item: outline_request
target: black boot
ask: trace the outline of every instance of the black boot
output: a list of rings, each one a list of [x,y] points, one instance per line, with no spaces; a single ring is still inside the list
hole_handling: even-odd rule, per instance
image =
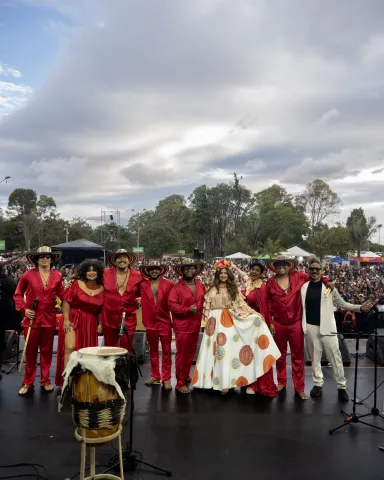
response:
[[[347,402],[349,401],[349,397],[345,389],[338,389],[338,395],[339,401],[343,402]]]
[[[318,397],[322,395],[322,387],[316,386],[314,386],[310,392],[310,396],[313,397]]]

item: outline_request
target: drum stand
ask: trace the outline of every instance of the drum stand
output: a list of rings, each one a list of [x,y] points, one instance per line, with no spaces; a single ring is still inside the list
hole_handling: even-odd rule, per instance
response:
[[[145,465],[165,474],[168,477],[172,476],[171,471],[162,468],[156,465],[147,462],[137,457],[137,453],[133,449],[133,425],[134,403],[134,392],[136,387],[135,383],[131,382],[130,395],[130,416],[129,437],[129,441],[126,449],[123,453],[124,461],[124,471],[135,471],[138,465]],[[126,335],[130,349],[131,349],[132,353],[136,359],[136,353],[130,341],[128,334],[127,328],[124,326],[124,331]],[[121,339],[121,335],[119,338],[119,346]],[[139,371],[140,371],[139,367],[140,366],[136,365]]]

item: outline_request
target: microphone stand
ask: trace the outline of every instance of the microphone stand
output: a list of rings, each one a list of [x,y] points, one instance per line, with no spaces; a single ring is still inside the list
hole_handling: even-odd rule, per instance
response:
[[[343,410],[340,412],[347,417],[343,424],[329,431],[331,435],[336,431],[345,426],[351,423],[361,423],[365,425],[379,430],[384,431],[384,428],[362,421],[361,419],[370,416],[380,416],[383,420],[384,418],[379,412],[377,405],[377,351],[378,337],[383,337],[384,335],[377,335],[377,313],[376,308],[383,298],[381,297],[364,316],[367,321],[373,316],[376,316],[374,334],[375,339],[374,346],[375,349],[374,354],[375,367],[374,368],[374,389],[372,393],[374,393],[374,405],[369,413],[361,415],[356,415],[356,405],[361,403],[357,401],[357,383],[358,365],[359,345],[360,339],[364,337],[362,332],[350,333],[344,333],[343,336],[349,336],[356,339],[355,375],[354,380],[354,393],[352,401],[353,404],[352,413],[349,414]],[[335,333],[339,335],[341,334]]]

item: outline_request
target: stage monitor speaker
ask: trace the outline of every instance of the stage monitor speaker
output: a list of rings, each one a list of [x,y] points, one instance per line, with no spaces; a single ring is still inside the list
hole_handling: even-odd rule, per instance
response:
[[[3,361],[7,361],[16,356],[18,344],[17,343],[17,335],[15,331],[13,330],[7,330],[5,336],[5,348],[3,357]]]
[[[377,364],[381,366],[384,366],[384,338],[380,337],[376,340],[378,340],[377,349]],[[370,335],[367,340],[366,347],[366,356],[372,360],[374,361],[374,345],[375,339],[374,335]]]
[[[344,337],[340,335],[338,337],[339,344],[339,348],[341,353],[343,364],[345,366],[351,366],[351,357]],[[307,343],[307,339],[305,336],[305,365],[311,366],[312,364]],[[326,356],[324,346],[322,355],[321,364],[326,367],[329,363],[329,362]]]
[[[147,344],[146,333],[144,332],[140,332],[136,331],[135,334],[134,339],[134,343],[133,347],[135,351],[137,356],[137,360],[139,364],[144,364],[147,350]]]
[[[199,334],[198,345],[195,354],[194,359],[192,363],[195,365],[197,361],[199,352],[200,350],[201,344],[204,334],[205,333],[201,332]]]

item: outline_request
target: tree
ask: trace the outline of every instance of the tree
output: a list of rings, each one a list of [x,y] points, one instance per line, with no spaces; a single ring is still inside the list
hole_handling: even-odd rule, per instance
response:
[[[307,185],[306,189],[297,203],[304,206],[309,218],[310,227],[312,231],[326,221],[331,216],[339,213],[339,208],[342,203],[335,191],[334,193],[327,183],[320,179],[317,179]]]
[[[51,216],[55,214],[56,205],[55,201],[52,197],[45,195],[40,195],[39,199],[36,204],[37,210],[38,230],[37,228],[38,244],[42,246],[45,242],[45,236],[47,224],[46,220]]]
[[[376,221],[376,217],[369,217],[368,220],[365,216],[363,208],[353,209],[347,220],[347,225],[349,229],[351,242],[357,251],[357,266],[360,266],[360,260],[361,252],[366,246],[371,237],[377,230]]]
[[[18,189],[13,190],[9,196],[8,203],[8,213],[12,216],[20,216],[25,214],[27,215],[31,213],[36,211],[37,199],[37,195],[34,190],[30,189],[16,188]]]
[[[69,233],[69,237],[71,240],[84,239],[88,240],[92,232],[92,228],[90,224],[86,221],[79,217],[73,217],[69,224],[67,223]]]
[[[33,212],[28,214],[23,214],[21,218],[21,222],[25,243],[26,250],[31,250],[31,243],[36,234],[37,234],[39,225],[37,215]]]
[[[264,244],[262,248],[262,253],[270,258],[274,258],[281,253],[283,249],[280,240],[275,240],[275,241],[270,238],[268,238]]]
[[[308,240],[308,244],[311,249],[321,261],[324,257],[328,252],[329,254],[330,245],[332,241],[332,234],[327,230],[322,230],[320,231],[316,231],[310,236]]]

